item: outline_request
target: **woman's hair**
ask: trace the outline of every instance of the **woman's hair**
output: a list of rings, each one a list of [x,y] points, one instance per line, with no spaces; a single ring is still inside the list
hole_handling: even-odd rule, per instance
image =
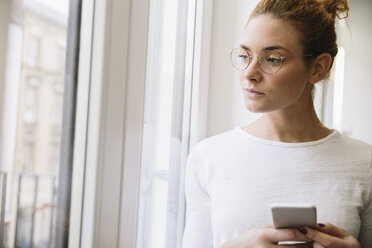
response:
[[[336,42],[335,21],[336,17],[340,19],[347,18],[349,9],[347,0],[261,0],[252,13],[250,19],[263,14],[271,14],[276,18],[293,25],[300,36],[300,41],[303,47],[303,55],[312,55],[304,59],[308,61],[323,53],[329,53],[332,57],[332,62],[338,51]]]

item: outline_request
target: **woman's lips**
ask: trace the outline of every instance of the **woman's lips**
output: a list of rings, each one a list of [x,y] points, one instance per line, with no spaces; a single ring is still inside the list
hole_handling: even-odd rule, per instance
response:
[[[244,89],[245,94],[252,97],[258,97],[266,94],[263,93],[252,89]]]

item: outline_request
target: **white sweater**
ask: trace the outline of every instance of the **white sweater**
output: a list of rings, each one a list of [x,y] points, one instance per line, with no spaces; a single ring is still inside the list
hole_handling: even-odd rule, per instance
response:
[[[309,203],[317,206],[318,223],[329,222],[344,229],[360,241],[363,248],[372,248],[372,170],[371,166],[372,146],[341,134],[336,131],[321,140],[299,143],[286,143],[266,140],[250,135],[239,127],[232,130],[205,140],[196,145],[189,154],[186,170],[186,224],[183,242],[183,248],[198,248],[219,247],[229,240],[233,239],[249,229],[273,224],[270,209],[271,203]]]

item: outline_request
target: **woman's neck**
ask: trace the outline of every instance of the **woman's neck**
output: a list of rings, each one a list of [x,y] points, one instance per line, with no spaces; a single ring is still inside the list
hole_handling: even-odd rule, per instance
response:
[[[275,141],[295,143],[296,142],[304,142],[318,140],[327,136],[334,131],[325,127],[318,118],[312,103],[305,109],[301,109],[281,110],[265,113],[258,120],[243,128],[244,131],[255,136],[266,139]]]

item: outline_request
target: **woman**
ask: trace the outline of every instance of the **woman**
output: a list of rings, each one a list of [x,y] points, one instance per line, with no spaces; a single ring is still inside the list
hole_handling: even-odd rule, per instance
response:
[[[234,67],[239,70],[239,77],[246,107],[251,112],[263,113],[261,118],[253,123],[207,139],[196,145],[189,155],[186,170],[186,225],[183,243],[183,248],[228,247],[277,247],[281,241],[302,241],[307,243],[292,245],[283,245],[279,247],[372,247],[372,174],[371,162],[372,146],[345,136],[322,125],[315,113],[312,95],[314,84],[327,77],[337,52],[335,28],[335,19],[343,14],[347,17],[348,9],[347,0],[262,0],[253,11],[245,28],[240,48],[232,50],[231,57]],[[316,204],[319,223],[316,230],[305,227],[297,229],[274,229],[271,224],[270,204],[283,202]]]

